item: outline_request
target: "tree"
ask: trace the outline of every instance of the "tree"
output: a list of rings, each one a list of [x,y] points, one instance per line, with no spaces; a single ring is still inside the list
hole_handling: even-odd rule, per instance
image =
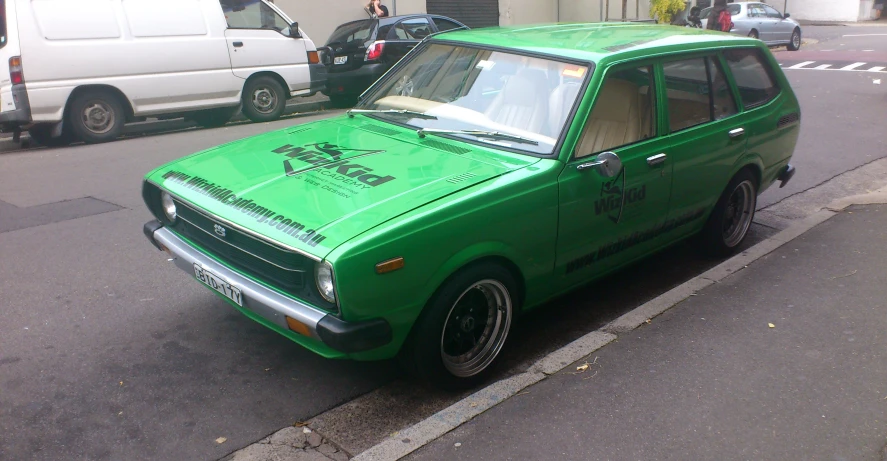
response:
[[[650,13],[651,17],[657,18],[659,23],[670,23],[674,15],[682,11],[686,8],[686,4],[684,0],[651,0]]]

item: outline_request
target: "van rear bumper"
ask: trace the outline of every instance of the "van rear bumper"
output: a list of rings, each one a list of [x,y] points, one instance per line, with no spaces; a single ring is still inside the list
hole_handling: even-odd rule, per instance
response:
[[[31,112],[26,87],[23,83],[18,85],[13,85],[11,90],[16,109],[4,112],[0,112],[0,126],[14,126],[23,125],[31,122]]]

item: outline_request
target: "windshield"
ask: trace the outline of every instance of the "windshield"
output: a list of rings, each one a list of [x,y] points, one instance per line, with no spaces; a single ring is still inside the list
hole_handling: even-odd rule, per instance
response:
[[[342,45],[347,48],[353,48],[366,46],[371,39],[373,30],[375,26],[375,21],[369,20],[349,23],[339,26],[331,35],[327,42],[327,46],[338,45]]]
[[[500,132],[513,138],[483,136],[476,133],[449,133],[445,135],[491,145],[502,146],[536,154],[551,154],[578,98],[582,83],[588,72],[587,66],[503,52],[440,44],[432,44],[425,47],[411,60],[375,86],[358,107],[363,109],[411,111],[427,115],[422,117],[404,114],[381,113],[371,115],[414,127],[441,130]],[[534,142],[520,142],[524,138]]]

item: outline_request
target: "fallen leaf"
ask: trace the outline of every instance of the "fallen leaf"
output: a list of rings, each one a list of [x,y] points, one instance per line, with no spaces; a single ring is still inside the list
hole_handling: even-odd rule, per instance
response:
[[[122,410],[121,412],[118,413],[118,416],[123,414]]]
[[[298,421],[293,424],[294,427],[304,427],[308,425],[308,423],[304,422],[303,422]]]
[[[264,372],[265,371],[268,372],[269,370],[270,372],[271,368],[265,368]]]
[[[478,404],[476,403],[472,403],[468,406],[473,407],[477,407]]]
[[[215,440],[215,441],[217,444],[221,444],[225,442],[228,439],[224,437],[220,437]]]
[[[775,328],[775,325],[772,323],[768,323],[769,328]]]
[[[651,319],[647,319],[646,318],[645,323],[650,324],[651,324]]]
[[[123,386],[124,382],[122,381],[120,381],[119,384],[121,386]]]
[[[589,365],[586,361],[586,363],[577,367],[577,371],[586,371],[589,367]]]
[[[525,395],[530,393],[530,391],[523,391],[525,392],[521,392],[517,394],[514,395],[516,396]]]

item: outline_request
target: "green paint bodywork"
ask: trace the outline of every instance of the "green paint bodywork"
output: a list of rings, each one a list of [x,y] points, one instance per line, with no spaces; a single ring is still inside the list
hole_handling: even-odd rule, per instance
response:
[[[431,41],[497,47],[589,62],[594,70],[558,152],[547,159],[437,136],[420,139],[413,130],[368,115],[340,116],[259,135],[198,153],[154,170],[145,178],[204,211],[333,264],[342,319],[350,322],[383,317],[392,327],[395,339],[385,347],[346,356],[360,360],[384,359],[396,354],[424,306],[446,279],[465,266],[483,259],[497,259],[520,279],[524,310],[615,270],[699,231],[730,178],[743,168],[751,168],[760,180],[760,191],[768,188],[788,163],[798,137],[799,125],[775,130],[778,118],[799,111],[797,100],[770,52],[761,42],[724,34],[676,27],[629,24],[586,25],[564,24],[448,32],[434,37]],[[658,91],[658,136],[615,150],[625,165],[625,191],[634,191],[636,201],[626,204],[618,224],[605,212],[597,213],[606,180],[593,170],[579,171],[575,166],[592,158],[574,159],[574,149],[603,78],[610,69],[624,63],[655,66],[673,56],[711,52],[732,47],[758,47],[768,59],[783,92],[766,104],[730,117],[676,133],[669,133],[664,91]],[[202,178],[275,213],[305,228],[250,217],[233,206],[186,188],[178,178]],[[243,313],[325,357],[346,357],[316,340],[280,329],[242,309]],[[376,263],[403,256],[405,268],[381,276],[374,272]],[[658,170],[647,167],[646,157],[665,152],[670,160]],[[731,143],[724,133],[740,125],[748,132],[743,141]]]

